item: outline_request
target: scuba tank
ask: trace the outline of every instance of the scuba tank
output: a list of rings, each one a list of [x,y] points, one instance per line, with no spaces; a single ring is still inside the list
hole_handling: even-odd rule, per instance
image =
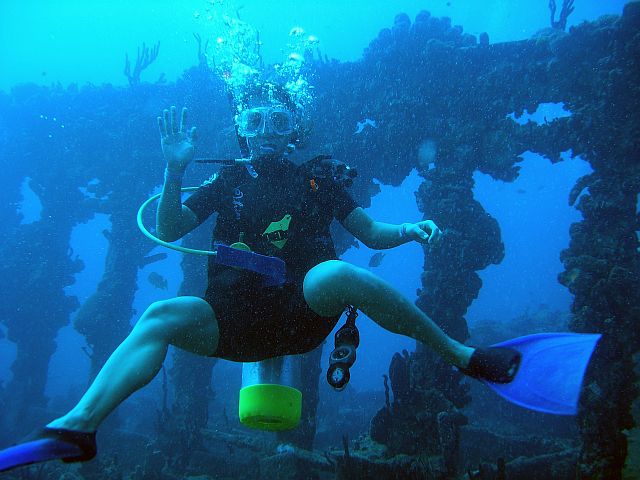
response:
[[[251,362],[243,363],[242,372],[242,387],[239,393],[239,403],[238,407],[240,423],[250,428],[269,431],[280,431],[294,429],[300,423],[302,407],[302,394],[299,387],[302,373],[300,356],[292,355],[266,359],[258,362]]]

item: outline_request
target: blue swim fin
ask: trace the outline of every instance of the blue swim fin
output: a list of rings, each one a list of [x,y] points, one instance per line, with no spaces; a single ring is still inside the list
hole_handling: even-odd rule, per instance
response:
[[[561,415],[575,415],[585,372],[594,349],[601,336],[600,334],[554,333],[541,333],[516,338],[493,345],[490,349],[500,347],[517,351],[521,356],[515,377],[508,383],[496,383],[480,378],[480,380],[508,401],[532,410]]]
[[[0,473],[9,470],[19,467],[58,459],[68,463],[91,460],[96,454],[95,432],[83,432],[60,429],[47,428],[45,427],[19,444],[0,451]]]

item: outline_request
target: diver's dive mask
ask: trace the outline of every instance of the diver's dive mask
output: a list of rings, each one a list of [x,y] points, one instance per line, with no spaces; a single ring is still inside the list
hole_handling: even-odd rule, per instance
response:
[[[235,117],[239,135],[245,137],[253,137],[266,131],[268,126],[270,132],[280,135],[288,135],[293,133],[295,124],[292,113],[283,106],[280,105],[271,107],[258,107],[245,110]]]

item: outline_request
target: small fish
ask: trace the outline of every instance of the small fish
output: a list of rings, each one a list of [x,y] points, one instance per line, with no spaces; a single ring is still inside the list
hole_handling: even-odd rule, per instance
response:
[[[148,276],[148,280],[150,284],[159,289],[166,290],[168,289],[168,282],[163,276],[156,272],[151,272]]]
[[[374,128],[377,128],[376,121],[368,118],[361,122],[357,122],[357,128],[353,135],[358,134],[359,134],[363,131],[366,126],[370,126]]]
[[[517,189],[516,193],[521,194],[525,194],[526,192],[526,190],[521,188],[519,189]]]
[[[386,254],[383,252],[378,252],[374,254],[373,254],[368,263],[369,267],[378,267],[381,263]]]

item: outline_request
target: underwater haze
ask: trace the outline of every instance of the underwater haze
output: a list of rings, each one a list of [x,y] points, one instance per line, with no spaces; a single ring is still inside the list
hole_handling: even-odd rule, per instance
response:
[[[332,389],[327,378],[337,331],[346,323],[344,314],[320,346],[296,358],[293,385],[302,392],[302,420],[296,429],[275,432],[250,429],[239,418],[238,407],[248,376],[241,362],[194,356],[171,346],[159,372],[148,385],[128,397],[98,430],[99,456],[87,463],[52,462],[3,473],[8,478],[146,479],[309,478],[583,479],[640,477],[637,377],[638,352],[640,191],[637,60],[640,56],[640,2],[580,0],[292,1],[231,0],[50,2],[26,1],[0,4],[0,164],[3,170],[0,215],[3,219],[0,328],[0,449],[71,410],[110,357],[149,307],[178,296],[206,297],[208,259],[155,244],[140,231],[136,215],[156,237],[156,202],[144,212],[137,210],[146,199],[162,192],[167,178],[157,119],[169,106],[188,107],[187,127],[196,126],[195,159],[247,158],[249,145],[241,135],[248,93],[256,85],[276,83],[296,109],[288,160],[302,171],[319,155],[329,155],[358,173],[351,178],[332,171],[331,176],[373,220],[391,225],[403,240],[394,248],[371,248],[345,230],[345,219],[331,223],[331,238],[339,259],[387,282],[455,341],[483,347],[523,335],[554,332],[602,334],[571,415],[555,415],[506,402],[480,382],[470,380],[426,344],[396,332],[406,319],[385,323],[361,311],[356,320],[359,342],[346,389]],[[202,250],[215,249],[210,233],[225,223],[222,209],[173,245]],[[190,163],[181,186],[206,186],[227,167],[198,161]],[[406,227],[430,219],[443,231],[439,242],[406,241]],[[300,319],[293,301],[279,312],[262,312],[266,318],[281,317],[294,332]],[[237,214],[250,202],[242,183],[228,196]],[[229,322],[228,329],[260,328],[257,317],[251,325]],[[265,223],[287,236],[280,216]],[[236,167],[253,177],[252,165]]]
[[[131,2],[122,0],[83,2],[70,1],[46,2],[28,0],[21,2],[10,1],[2,3],[0,22],[0,89],[7,91],[16,84],[30,82],[46,85],[58,82],[63,84],[106,83],[124,85],[127,79],[122,75],[124,51],[134,56],[137,45],[161,41],[165,63],[150,66],[147,74],[150,81],[163,75],[168,80],[174,80],[193,63],[193,33],[206,29],[221,8],[231,17],[238,13],[243,20],[255,26],[260,32],[263,44],[263,57],[268,64],[282,61],[291,28],[299,25],[320,39],[322,51],[330,57],[343,61],[354,61],[361,57],[363,50],[380,29],[389,25],[396,13],[405,12],[412,18],[421,10],[427,9],[435,16],[446,16],[475,35],[487,31],[495,42],[525,39],[547,25],[549,13],[546,2],[526,0],[477,2],[473,0],[401,1],[307,1],[281,0],[270,2],[246,1],[184,1],[172,0]],[[595,19],[604,14],[620,14],[625,2],[620,0],[576,2],[575,11],[569,19],[569,25]]]

